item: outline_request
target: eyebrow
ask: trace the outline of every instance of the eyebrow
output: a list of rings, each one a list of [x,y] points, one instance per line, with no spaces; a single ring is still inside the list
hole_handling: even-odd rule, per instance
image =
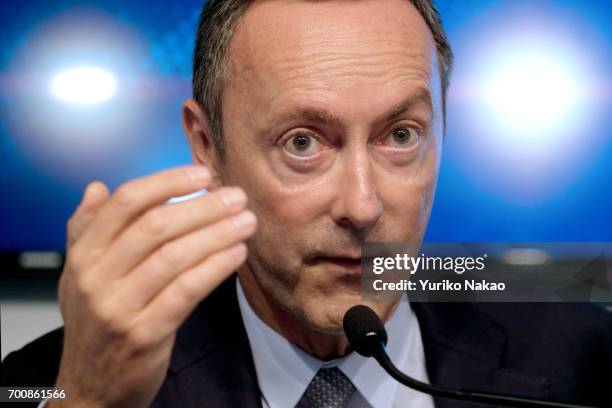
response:
[[[341,126],[343,120],[338,116],[326,110],[310,107],[303,107],[293,111],[280,114],[273,122],[279,124],[299,120],[327,125]],[[373,123],[377,124],[390,122],[402,115],[414,107],[420,104],[424,104],[433,115],[433,101],[431,93],[428,88],[420,88],[418,91],[411,94],[402,101],[394,106],[387,112],[377,117]]]
[[[338,116],[326,110],[309,107],[303,107],[296,110],[279,115],[274,122],[279,123],[284,123],[299,120],[324,124],[329,125],[339,125],[342,123],[342,119]]]
[[[396,105],[386,113],[374,120],[375,124],[391,122],[408,111],[415,106],[421,104],[425,104],[432,116],[433,114],[433,99],[430,91],[426,88],[421,88],[415,93],[410,95],[401,102]]]

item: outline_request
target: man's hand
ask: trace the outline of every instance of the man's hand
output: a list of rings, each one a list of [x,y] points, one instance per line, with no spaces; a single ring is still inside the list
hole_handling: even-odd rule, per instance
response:
[[[186,194],[210,186],[211,176],[205,168],[191,166],[166,171],[125,183],[111,197],[105,185],[96,181],[86,188],[82,202],[68,222],[67,260],[59,285],[60,305],[65,324],[63,353],[56,386],[67,390],[68,399],[63,405],[73,407],[145,407],[151,402],[165,378],[177,329],[197,304],[232,273],[246,258],[247,249],[243,241],[254,233],[256,226],[255,214],[245,209],[246,195],[238,188],[223,187],[196,199],[171,205],[163,205],[169,198]]]

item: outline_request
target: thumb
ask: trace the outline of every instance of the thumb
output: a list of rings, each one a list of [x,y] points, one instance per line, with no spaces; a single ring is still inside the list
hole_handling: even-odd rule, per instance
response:
[[[71,246],[82,234],[103,205],[110,197],[110,193],[108,187],[103,183],[99,181],[94,181],[87,186],[84,192],[81,202],[68,222],[67,227],[67,246]]]

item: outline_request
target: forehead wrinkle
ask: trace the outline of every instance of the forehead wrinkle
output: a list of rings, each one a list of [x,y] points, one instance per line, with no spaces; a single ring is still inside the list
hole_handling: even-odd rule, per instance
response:
[[[432,61],[432,53],[436,49],[428,42],[423,43],[407,44],[402,41],[385,39],[385,41],[359,40],[353,39],[345,44],[315,38],[305,43],[294,44],[291,48],[279,44],[257,49],[253,49],[243,55],[261,61],[266,68],[274,68],[280,65],[291,67],[295,65],[299,67],[308,66],[348,65],[353,66],[357,63],[363,66],[373,66],[380,65],[380,61],[405,63],[409,62],[413,65],[429,68]]]
[[[282,72],[282,81],[305,81],[310,77],[319,81],[327,77],[334,82],[340,79],[360,77],[367,78],[380,78],[392,76],[407,76],[416,75],[428,81],[431,75],[430,60],[422,56],[404,57],[391,64],[373,59],[357,58],[353,57],[347,58],[340,58],[331,56],[325,60],[310,60],[304,61],[298,60],[284,61],[276,65],[271,65],[272,69],[265,71],[271,74],[275,71]]]
[[[391,82],[399,86],[409,82],[430,83],[432,76],[432,63],[428,57],[416,54],[398,53],[392,54],[398,56],[392,63],[370,59],[366,60],[346,59],[341,63],[337,60],[329,59],[329,63],[325,65],[311,61],[307,63],[297,60],[291,60],[269,65],[269,69],[254,70],[249,73],[254,81],[265,87],[271,86],[278,91],[277,95],[296,93],[328,91],[335,92],[339,83],[358,84],[376,91],[380,86],[387,87]]]
[[[311,75],[321,76],[327,73],[334,74],[346,74],[352,76],[380,76],[381,72],[386,73],[393,70],[403,70],[423,73],[424,78],[430,79],[432,61],[431,57],[422,53],[405,50],[371,53],[340,53],[325,51],[305,56],[298,55],[290,56],[286,52],[278,58],[273,54],[262,60],[258,67],[252,60],[252,56],[245,53],[235,53],[229,62],[232,80],[240,80],[249,74],[257,76],[269,76],[287,81],[299,80]],[[389,64],[389,59],[394,62]]]
[[[373,89],[371,90],[376,92],[379,86],[384,86],[391,83],[395,83],[399,86],[408,82],[419,82],[430,83],[430,72],[423,70],[408,72],[403,69],[398,69],[394,70],[388,69],[383,73],[364,70],[346,69],[342,70],[334,71],[332,76],[329,72],[312,72],[310,73],[298,72],[293,73],[284,78],[278,80],[277,85],[283,88],[287,94],[291,94],[293,90],[298,93],[310,90],[315,91],[330,91],[335,93],[338,90],[334,86],[342,83],[357,84]]]

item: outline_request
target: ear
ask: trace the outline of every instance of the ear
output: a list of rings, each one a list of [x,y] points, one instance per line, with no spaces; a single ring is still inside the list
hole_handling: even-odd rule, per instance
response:
[[[183,102],[182,113],[182,125],[189,142],[192,154],[192,159],[194,164],[205,166],[211,173],[213,179],[211,185],[211,189],[219,187],[223,184],[219,176],[220,164],[217,156],[210,129],[208,117],[198,102],[192,99],[189,99]]]

